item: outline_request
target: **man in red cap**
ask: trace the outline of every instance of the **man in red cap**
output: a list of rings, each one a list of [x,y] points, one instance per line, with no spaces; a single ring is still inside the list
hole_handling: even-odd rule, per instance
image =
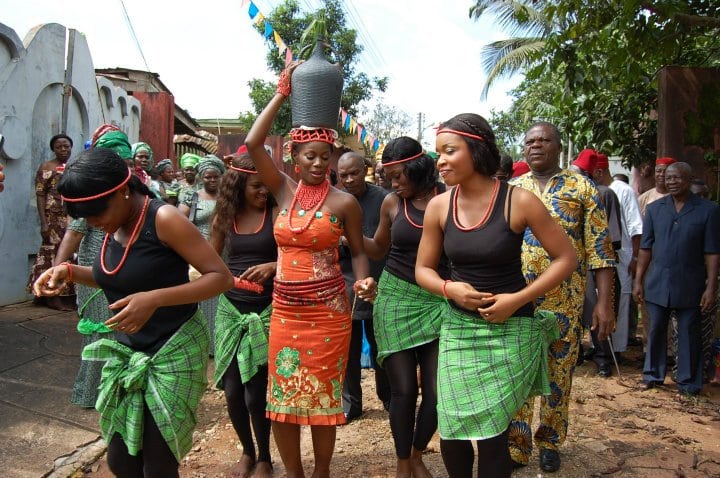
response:
[[[618,261],[617,272],[620,284],[620,298],[617,313],[617,321],[615,330],[612,336],[612,344],[615,352],[625,352],[629,341],[630,323],[630,305],[632,298],[632,283],[635,271],[643,223],[637,197],[632,187],[621,181],[613,180],[609,168],[609,162],[607,156],[603,154],[599,154],[597,159],[596,168],[593,174],[595,181],[599,184],[607,186],[614,191],[620,202],[622,214],[622,234],[621,247],[618,253]]]
[[[641,194],[638,199],[642,216],[644,217],[647,205],[667,195],[668,193],[665,184],[664,176],[666,167],[676,162],[676,160],[670,157],[663,157],[657,159],[655,163],[655,187]]]
[[[614,191],[604,184],[596,184],[600,197],[608,218],[608,230],[611,242],[616,253],[621,248],[622,232],[622,216],[620,202]],[[598,375],[602,377],[609,377],[612,373],[612,353],[608,340],[598,340],[597,330],[590,330],[593,349],[579,359],[578,364],[583,359],[591,356],[598,368]],[[596,168],[599,153],[591,149],[582,150],[574,162],[570,165],[569,169],[578,172],[594,182],[593,174]],[[597,302],[597,292],[592,272],[588,270],[582,320],[583,327],[590,329],[592,322],[592,313]],[[618,310],[618,295],[619,287],[617,283],[617,275],[615,275],[615,310]]]
[[[518,177],[530,171],[530,169],[527,162],[523,161],[519,161],[514,163],[513,162],[512,171],[512,178]]]

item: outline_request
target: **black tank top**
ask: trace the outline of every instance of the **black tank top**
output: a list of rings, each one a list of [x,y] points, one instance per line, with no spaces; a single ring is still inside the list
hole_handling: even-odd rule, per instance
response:
[[[227,265],[233,276],[238,277],[253,265],[277,261],[277,246],[273,232],[272,207],[268,206],[262,228],[257,234],[237,234],[233,227],[226,236],[225,246],[228,253]],[[263,286],[263,292],[260,294],[242,289],[232,288],[224,294],[241,313],[260,312],[272,302],[273,279],[269,279]]]
[[[106,275],[101,268],[99,255],[93,266],[93,278],[104,292],[110,304],[133,293],[148,291],[176,286],[188,282],[188,263],[172,249],[163,244],[157,237],[155,220],[158,209],[165,204],[162,200],[151,199],[144,222],[137,240],[132,244],[125,263],[114,276]],[[197,303],[185,304],[158,308],[139,332],[129,335],[116,331],[115,336],[118,341],[137,351],[141,351],[152,355],[160,349],[165,343],[197,311]],[[107,268],[112,271],[119,263],[125,250],[111,235],[108,243],[104,261]]]
[[[451,280],[470,283],[476,290],[494,293],[511,293],[519,291],[527,285],[522,273],[521,250],[524,234],[512,231],[504,215],[506,201],[512,197],[512,187],[508,193],[508,183],[500,182],[497,199],[488,221],[483,225],[471,231],[461,231],[455,224],[453,217],[456,188],[451,193],[444,237],[444,250],[451,263]],[[535,307],[529,302],[516,311],[513,316],[533,316]],[[510,217],[510,202],[508,206],[508,221]],[[452,305],[461,310],[469,312],[455,305],[451,300]]]
[[[425,212],[414,207],[411,200],[399,198],[397,211],[391,227],[391,245],[385,268],[390,272],[408,282],[416,284],[415,275],[415,267],[418,249],[422,233],[422,227]],[[448,278],[450,273],[447,257],[443,253],[438,266],[438,273],[443,278]],[[442,184],[438,184],[437,194],[444,192],[446,187]]]

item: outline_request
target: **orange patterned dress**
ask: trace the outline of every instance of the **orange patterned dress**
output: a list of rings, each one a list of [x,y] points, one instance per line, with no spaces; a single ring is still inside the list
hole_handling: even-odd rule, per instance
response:
[[[308,228],[301,232],[293,232],[288,225],[288,210],[281,210],[273,228],[278,247],[278,263],[274,290],[269,342],[269,370],[267,416],[274,421],[304,425],[337,425],[345,423],[341,400],[344,376],[349,349],[351,325],[350,308],[338,259],[338,242],[344,232],[342,224],[337,217],[326,211],[315,212]],[[292,210],[292,226],[297,229],[309,220],[309,212]]]

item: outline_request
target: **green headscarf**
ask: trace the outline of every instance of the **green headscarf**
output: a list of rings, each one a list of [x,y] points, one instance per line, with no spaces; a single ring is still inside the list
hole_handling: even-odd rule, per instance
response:
[[[179,162],[181,169],[186,169],[184,168],[191,167],[197,169],[198,164],[202,159],[201,157],[195,154],[191,153],[185,153],[180,158]]]
[[[132,144],[132,157],[134,158],[139,152],[144,151],[148,152],[149,158],[149,162],[148,171],[153,167],[154,163],[154,157],[153,152],[150,146],[146,143],[142,142]]]
[[[96,148],[107,148],[112,150],[118,154],[123,160],[132,160],[133,156],[127,135],[121,131],[113,130],[103,134],[98,138],[92,146]]]
[[[214,169],[218,171],[221,175],[225,173],[225,166],[222,160],[220,160],[217,156],[210,154],[201,160],[197,167],[198,173],[201,178],[206,170],[210,169]]]
[[[157,174],[161,174],[165,169],[174,167],[173,166],[173,162],[169,159],[164,159],[160,161],[159,161],[155,167]]]

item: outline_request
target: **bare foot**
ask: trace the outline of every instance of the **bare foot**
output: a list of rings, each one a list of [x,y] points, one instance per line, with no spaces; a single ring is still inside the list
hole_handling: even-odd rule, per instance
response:
[[[422,452],[417,450],[413,449],[412,454],[410,460],[410,464],[412,471],[412,478],[433,478],[429,471],[426,467],[422,459]]]
[[[250,472],[255,464],[255,462],[253,458],[247,455],[243,454],[240,459],[239,462],[232,466],[229,473],[230,477],[235,478],[250,478]]]
[[[256,463],[255,468],[251,476],[254,478],[268,478],[272,477],[273,473],[273,469],[271,463],[264,461],[260,461]]]
[[[410,459],[397,459],[397,466],[395,478],[411,478],[412,474],[412,467],[411,469]]]

